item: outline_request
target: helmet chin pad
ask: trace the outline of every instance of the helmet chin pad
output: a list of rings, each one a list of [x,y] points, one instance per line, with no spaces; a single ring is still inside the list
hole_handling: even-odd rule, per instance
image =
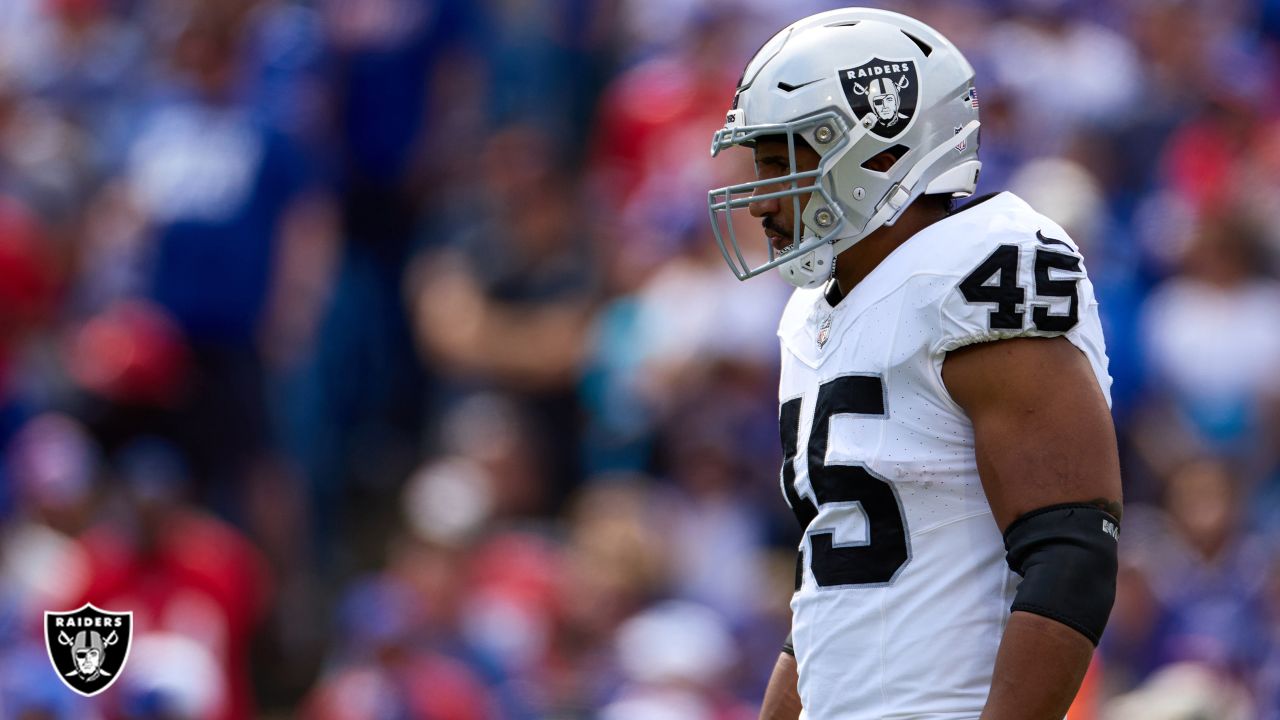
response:
[[[833,276],[835,265],[835,255],[833,243],[826,242],[803,254],[778,266],[779,272],[785,281],[798,288],[808,289],[820,286]]]

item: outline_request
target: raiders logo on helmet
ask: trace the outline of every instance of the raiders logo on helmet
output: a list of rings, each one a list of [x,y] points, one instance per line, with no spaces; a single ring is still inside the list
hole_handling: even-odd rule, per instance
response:
[[[46,646],[53,667],[64,684],[74,692],[87,697],[101,693],[113,684],[123,669],[127,660],[132,637],[132,612],[109,612],[87,603],[79,609],[68,612],[46,612],[44,625]]]
[[[861,66],[840,71],[839,75],[847,99],[857,121],[866,129],[885,140],[893,139],[906,131],[914,119],[919,95],[919,78],[915,62],[911,60],[890,61],[874,58]]]

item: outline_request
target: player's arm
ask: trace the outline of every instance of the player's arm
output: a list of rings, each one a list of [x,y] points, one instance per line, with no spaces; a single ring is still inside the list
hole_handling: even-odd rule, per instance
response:
[[[1082,680],[1114,598],[1116,564],[1114,534],[1121,512],[1121,489],[1117,447],[1110,412],[1086,357],[1064,337],[1011,339],[972,345],[948,354],[942,370],[947,389],[973,422],[978,470],[995,518],[1005,536],[1010,566],[1024,576],[996,660],[992,686],[981,720],[1062,720]]]
[[[793,654],[784,650],[780,654],[768,684],[760,714],[760,720],[798,720],[802,707],[798,692],[797,684],[798,678],[797,663]]]

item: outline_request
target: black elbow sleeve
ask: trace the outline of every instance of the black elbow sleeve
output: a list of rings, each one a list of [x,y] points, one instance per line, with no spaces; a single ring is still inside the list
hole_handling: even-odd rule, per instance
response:
[[[1115,597],[1118,562],[1117,558],[1118,520],[1108,513],[1092,505],[1066,504],[1041,508],[1020,517],[1009,526],[1004,535],[1008,566],[1023,578],[1010,611],[1026,611],[1053,619],[1082,633],[1096,646],[1106,625]]]

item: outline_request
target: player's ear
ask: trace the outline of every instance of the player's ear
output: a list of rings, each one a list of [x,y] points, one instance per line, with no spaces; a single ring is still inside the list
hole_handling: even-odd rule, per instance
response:
[[[890,152],[886,151],[875,156],[863,163],[861,167],[877,172],[887,172],[895,164],[898,159],[896,155]]]

